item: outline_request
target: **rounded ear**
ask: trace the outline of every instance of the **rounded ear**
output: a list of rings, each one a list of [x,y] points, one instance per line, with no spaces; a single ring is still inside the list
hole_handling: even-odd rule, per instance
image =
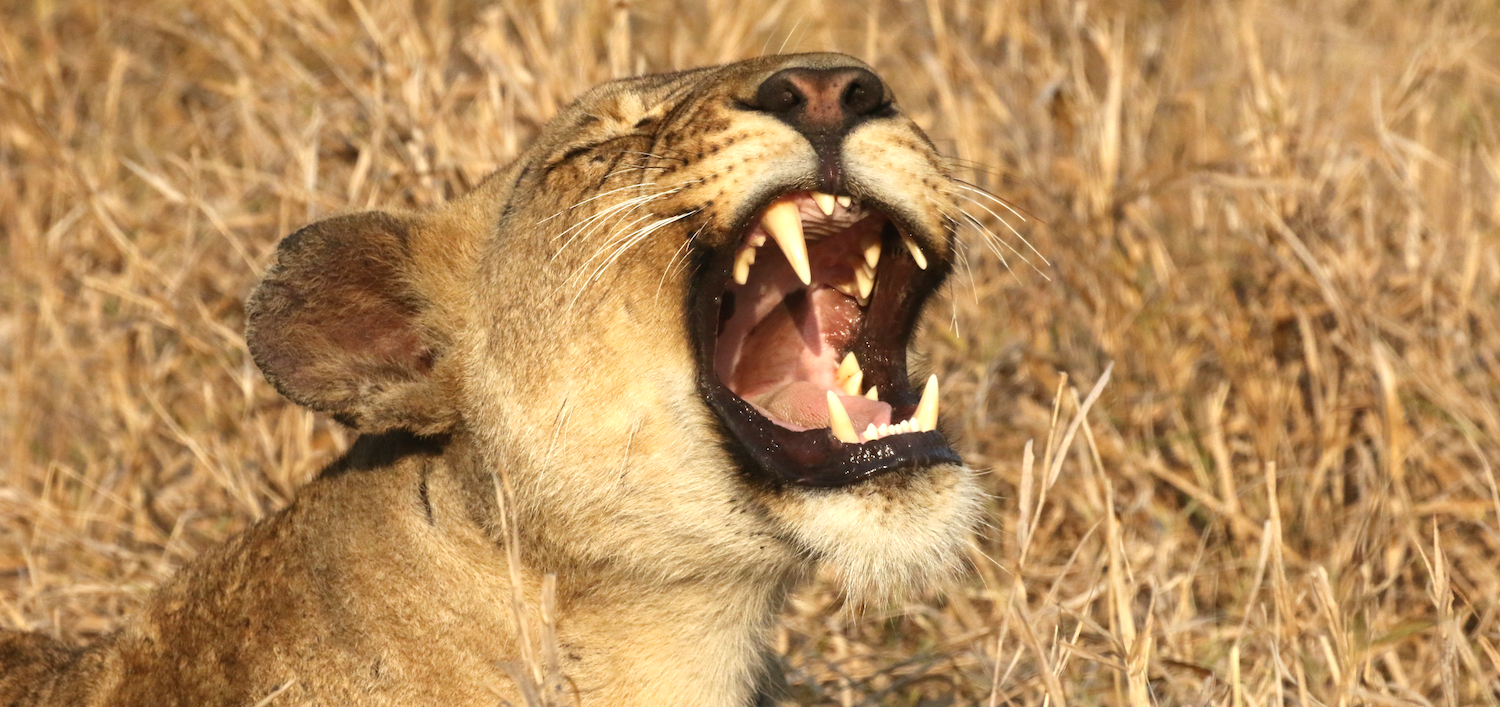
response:
[[[430,318],[431,306],[413,285],[418,274],[411,252],[412,228],[407,221],[384,213],[374,212],[332,218],[306,227],[285,238],[277,248],[276,259],[246,302],[248,349],[272,386],[292,401],[329,414],[359,431],[373,433],[403,428],[423,435],[450,431],[458,419],[451,392],[437,375],[448,341]]]

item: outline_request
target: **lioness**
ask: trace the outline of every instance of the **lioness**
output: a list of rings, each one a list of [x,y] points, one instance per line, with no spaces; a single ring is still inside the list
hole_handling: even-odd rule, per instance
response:
[[[117,632],[86,649],[73,650],[33,634],[0,635],[0,703],[31,705],[491,705],[523,701],[516,663],[538,643],[533,611],[555,575],[556,661],[583,705],[744,707],[773,700],[770,635],[788,593],[818,565],[831,567],[853,597],[880,601],[951,572],[960,564],[982,493],[939,429],[937,378],[909,381],[908,345],[920,311],[951,269],[955,207],[946,163],[867,65],[844,55],[809,53],[612,82],[591,91],[554,118],[524,156],[465,196],[431,213],[362,213],[323,220],[288,236],[246,306],[248,349],[276,390],[361,432],[351,449],[283,510],[188,565]]]

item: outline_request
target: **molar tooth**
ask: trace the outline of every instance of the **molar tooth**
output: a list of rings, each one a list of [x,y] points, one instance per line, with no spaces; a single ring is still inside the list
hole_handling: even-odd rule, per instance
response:
[[[864,261],[872,270],[876,268],[879,262],[882,248],[881,238],[879,233],[867,233],[862,236],[861,246],[863,253],[863,257]]]
[[[913,258],[921,269],[927,269],[928,263],[927,259],[914,239],[903,232],[902,239],[904,244],[911,254]]]
[[[852,197],[846,195],[842,195],[837,197],[836,198],[838,204],[846,208],[851,208],[852,204],[853,204]]]
[[[871,386],[869,390],[868,389],[864,395],[864,397],[870,400],[877,401],[879,400],[878,393],[878,388],[875,386]]]
[[[831,216],[834,212],[836,204],[836,197],[829,194],[813,191],[811,196],[821,212],[826,216]]]
[[[860,370],[857,359],[851,350],[841,360],[836,372],[836,379],[842,380]]]
[[[863,371],[856,371],[849,379],[842,384],[841,388],[849,395],[860,395],[860,390],[862,383]]]
[[[917,431],[931,431],[936,429],[939,406],[939,386],[937,377],[934,373],[929,378],[925,386],[912,420]]]
[[[832,435],[841,441],[847,443],[858,443],[859,439],[854,429],[851,419],[834,391],[827,391],[827,398],[829,413],[829,424]]]
[[[747,282],[751,265],[755,262],[756,252],[756,247],[747,247],[736,255],[733,271],[733,276],[736,283],[743,285]]]
[[[842,360],[836,372],[835,377],[836,384],[846,393],[850,395],[858,395],[862,383],[863,373],[853,352],[849,352]]]
[[[858,284],[854,281],[848,281],[832,283],[833,288],[846,296],[858,299]]]
[[[798,277],[804,285],[811,285],[810,265],[799,211],[795,202],[788,199],[782,199],[770,206],[766,211],[762,219],[762,226],[779,245]]]

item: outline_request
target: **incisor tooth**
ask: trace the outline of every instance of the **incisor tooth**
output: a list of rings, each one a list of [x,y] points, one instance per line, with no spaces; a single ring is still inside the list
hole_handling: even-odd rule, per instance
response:
[[[756,250],[753,246],[741,251],[736,257],[734,265],[733,274],[735,282],[741,285],[746,284],[751,266],[755,262]]]
[[[776,202],[766,210],[762,220],[762,225],[780,247],[797,275],[804,285],[811,285],[810,265],[799,211],[794,201],[784,199]]]
[[[877,233],[866,233],[862,238],[861,248],[862,247],[864,261],[873,271],[878,265],[882,247],[880,235]]]
[[[841,441],[847,443],[855,443],[859,441],[851,420],[847,412],[834,391],[827,391],[827,398],[829,413],[829,424],[832,435]]]
[[[876,386],[872,386],[864,395],[864,397],[870,400],[879,401],[878,393],[878,389]]]
[[[904,244],[911,254],[913,258],[921,269],[927,269],[928,263],[926,258],[913,238],[903,233],[902,238]]]
[[[827,216],[831,216],[834,212],[836,205],[836,198],[832,195],[820,192],[812,192],[811,196],[821,212]]]
[[[852,205],[852,197],[845,195],[836,198],[838,204],[846,208],[850,208]]]
[[[868,442],[879,438],[879,434],[874,423],[870,423],[867,427],[862,436],[864,441]]]
[[[856,282],[852,281],[838,282],[832,283],[832,286],[841,293],[851,298],[858,298],[858,286]]]
[[[912,419],[917,431],[931,431],[936,429],[939,406],[939,386],[937,377],[934,373],[928,379]]]

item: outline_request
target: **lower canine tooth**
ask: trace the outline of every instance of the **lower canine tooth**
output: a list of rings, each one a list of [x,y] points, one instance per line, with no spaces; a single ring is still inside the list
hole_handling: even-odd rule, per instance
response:
[[[826,216],[831,216],[834,212],[836,204],[836,198],[832,195],[820,192],[812,192],[811,197],[822,213]]]
[[[851,419],[834,391],[827,391],[827,400],[829,411],[829,424],[832,435],[841,441],[847,443],[858,443],[859,439],[854,429]]]
[[[903,233],[902,238],[904,244],[920,268],[924,270],[927,269],[928,263],[926,258],[913,238]]]
[[[864,397],[870,400],[879,401],[878,393],[878,389],[876,386],[872,386],[864,395]]]
[[[782,199],[771,205],[762,217],[762,225],[780,247],[803,285],[811,285],[810,263],[799,210],[794,200]]]
[[[925,386],[915,412],[912,418],[916,431],[931,431],[936,429],[939,405],[939,386],[937,377],[934,373],[929,378]]]

